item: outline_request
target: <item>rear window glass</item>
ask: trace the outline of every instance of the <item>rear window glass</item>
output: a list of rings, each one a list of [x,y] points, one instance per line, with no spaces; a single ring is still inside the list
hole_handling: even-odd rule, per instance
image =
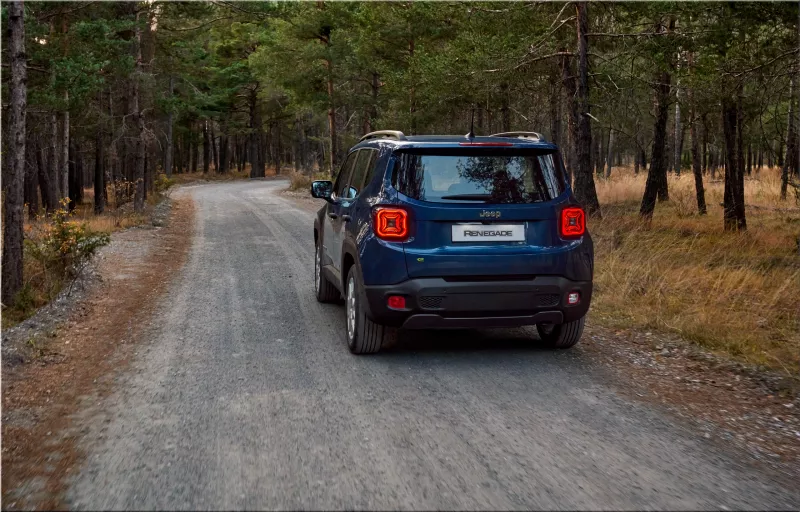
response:
[[[403,194],[422,201],[447,203],[466,202],[504,204],[541,202],[553,199],[565,191],[565,175],[560,155],[556,150],[537,150],[491,151],[483,150],[466,155],[462,149],[449,152],[438,149],[435,154],[414,150],[396,153],[393,179],[395,188]]]

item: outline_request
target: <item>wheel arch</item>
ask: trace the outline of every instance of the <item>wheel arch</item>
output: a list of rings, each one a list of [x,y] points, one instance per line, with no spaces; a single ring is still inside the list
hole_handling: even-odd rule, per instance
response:
[[[342,248],[341,262],[341,273],[342,289],[345,290],[347,277],[351,268],[354,266],[359,274],[359,279],[363,284],[363,276],[361,273],[361,268],[359,258],[357,257],[358,253],[357,247],[353,241],[349,238],[344,241]]]

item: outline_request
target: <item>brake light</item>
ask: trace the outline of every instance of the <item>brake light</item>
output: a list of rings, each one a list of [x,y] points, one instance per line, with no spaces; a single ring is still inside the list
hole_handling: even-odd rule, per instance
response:
[[[392,309],[405,309],[406,305],[405,296],[400,296],[394,295],[388,297],[387,302],[387,306]]]
[[[404,241],[408,238],[409,232],[408,212],[404,209],[391,207],[379,207],[374,210],[373,218],[374,231],[377,237],[389,241]]]
[[[561,236],[565,238],[576,238],[584,235],[586,230],[585,213],[583,209],[579,207],[568,207],[561,210],[560,231]]]
[[[459,146],[484,147],[506,147],[513,146],[513,143],[503,142],[460,142]]]

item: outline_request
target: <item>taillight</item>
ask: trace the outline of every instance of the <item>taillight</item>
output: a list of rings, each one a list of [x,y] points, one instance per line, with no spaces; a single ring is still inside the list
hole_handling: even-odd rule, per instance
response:
[[[560,228],[560,233],[563,238],[576,238],[584,235],[586,231],[585,214],[584,210],[579,207],[566,207],[561,211]]]
[[[406,304],[405,297],[403,296],[392,295],[387,298],[387,306],[392,309],[396,309],[401,310],[406,308]]]
[[[393,207],[376,207],[373,213],[373,217],[374,231],[377,237],[389,241],[405,241],[409,235],[409,217],[408,213],[405,209]]]

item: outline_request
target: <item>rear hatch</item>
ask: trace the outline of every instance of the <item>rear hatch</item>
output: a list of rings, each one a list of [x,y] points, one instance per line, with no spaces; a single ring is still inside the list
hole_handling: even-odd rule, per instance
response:
[[[409,277],[443,277],[450,280],[513,279],[529,279],[536,275],[561,274],[564,263],[563,253],[576,243],[559,238],[557,221],[560,209],[567,198],[566,176],[558,150],[551,146],[541,148],[509,147],[490,147],[408,148],[397,151],[394,156],[393,181],[399,200],[410,212],[413,227],[410,240],[404,244],[405,255]]]

